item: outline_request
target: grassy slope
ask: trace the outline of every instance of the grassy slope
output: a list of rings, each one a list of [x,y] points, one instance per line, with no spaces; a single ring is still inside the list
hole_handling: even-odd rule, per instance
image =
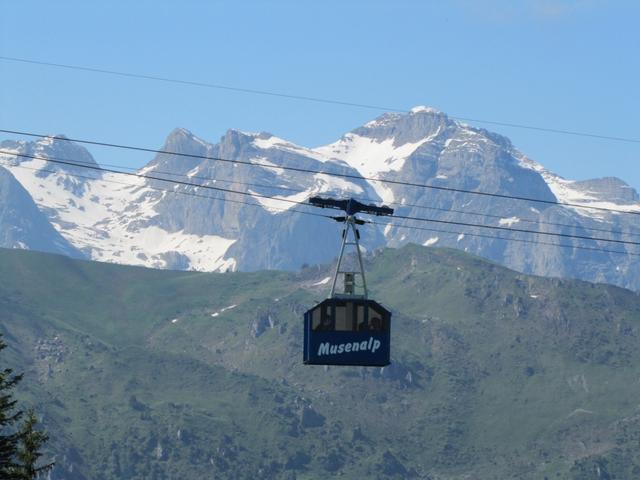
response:
[[[375,297],[393,311],[392,366],[384,369],[304,367],[301,363],[301,314],[327,293],[313,284],[330,274],[324,267],[306,269],[297,274],[274,272],[210,274],[159,271],[86,262],[30,252],[0,250],[0,328],[13,348],[5,358],[28,374],[21,394],[44,411],[58,463],[55,478],[317,478],[340,472],[347,478],[400,478],[410,475],[442,479],[483,478],[607,478],[632,478],[640,467],[638,423],[640,296],[611,286],[524,276],[459,252],[409,246],[399,250],[387,250],[368,262],[370,287]]]

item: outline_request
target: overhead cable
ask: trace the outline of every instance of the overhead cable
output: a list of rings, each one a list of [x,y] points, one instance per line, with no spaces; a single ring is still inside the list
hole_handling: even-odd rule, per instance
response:
[[[5,56],[0,56],[0,60],[5,61],[36,65],[117,76],[197,87],[231,91],[241,93],[282,98],[294,100],[366,109],[380,111],[387,111],[397,113],[409,113],[408,109],[403,109],[363,103],[344,101],[320,97],[286,93],[267,90],[246,88],[228,85],[180,79],[176,78],[151,75],[84,66],[33,60],[24,58]],[[640,143],[640,139],[607,135],[564,129],[544,127],[511,122],[490,120],[472,117],[456,115],[447,115],[455,120],[542,132],[599,139],[619,142],[634,143]]]
[[[578,245],[571,245],[509,237],[495,236],[477,233],[453,231],[434,228],[421,227],[412,225],[403,225],[386,222],[379,222],[367,219],[367,223],[375,224],[387,227],[411,229],[458,235],[460,234],[497,240],[527,243],[578,249],[633,256],[640,256],[640,254],[594,247],[589,247]],[[164,192],[226,202],[234,203],[263,208],[259,203],[253,203],[230,199],[225,197],[213,197],[188,191],[162,189],[147,184],[139,187]],[[46,172],[59,175],[65,175],[97,181],[135,187],[135,185],[108,179],[87,176],[72,172],[29,167],[21,165],[10,165],[12,167]],[[276,209],[287,214],[288,212],[333,219],[331,216],[293,209]],[[57,162],[49,158],[26,155],[18,155],[28,158]],[[107,171],[111,173],[128,175],[127,172]],[[130,175],[141,178],[148,178],[147,176],[135,174]],[[79,163],[75,166],[86,167],[88,165]],[[231,193],[247,194],[245,192],[231,191]],[[275,200],[285,200],[275,197],[269,197]],[[202,185],[190,184],[195,187],[202,187]],[[303,202],[294,202],[303,205],[308,205]],[[170,180],[162,179],[167,182],[176,183]],[[0,153],[8,154],[0,149]],[[10,154],[15,155],[15,151]]]
[[[153,168],[154,174],[167,175],[205,181],[219,182],[242,185],[278,190],[288,191],[293,194],[298,193],[304,193],[304,190],[287,187],[279,185],[268,185],[261,183],[245,182],[233,179],[215,177],[211,177],[166,171]],[[545,221],[518,217],[516,221],[521,222],[562,227],[615,234],[633,236],[640,236],[640,233],[629,232],[581,225]],[[431,210],[492,218],[503,220],[508,218],[504,215],[500,215],[463,210],[451,209],[422,205],[411,204],[398,202],[384,202],[390,205],[395,205],[406,208],[415,208]],[[115,164],[101,163],[102,166],[124,169],[131,171],[137,171],[137,168]],[[364,197],[354,197],[357,201],[373,203],[379,202],[379,199],[375,199]],[[92,162],[85,162],[92,165]]]
[[[149,185],[139,185],[107,179],[84,175],[73,172],[30,167],[22,165],[13,165],[5,163],[0,158],[0,164],[7,167],[24,169],[34,171],[50,173],[56,175],[67,175],[72,177],[125,186],[144,188],[165,193],[183,195],[212,200],[214,200],[263,208],[265,207],[258,203],[253,203],[217,196],[202,195],[195,192],[180,190],[173,190],[165,189]],[[320,217],[333,220],[332,216],[309,211],[296,210],[295,208],[288,208],[270,207],[270,209],[276,210],[281,213],[297,213],[311,216]],[[275,200],[282,200],[275,197],[271,197]],[[301,205],[308,205],[302,202]],[[115,172],[119,174],[125,172]]]
[[[464,222],[451,220],[433,219],[418,217],[398,215],[393,214],[391,218],[396,218],[400,219],[427,222],[464,226],[504,231],[534,234],[559,237],[580,239],[584,240],[609,242],[630,245],[640,245],[640,242],[628,241],[629,240],[608,239],[600,237],[593,237],[564,233],[539,231],[526,229],[500,226],[494,226],[482,224]]]
[[[504,237],[478,233],[447,230],[436,228],[432,228],[392,223],[369,220],[365,222],[386,227],[401,229],[418,230],[455,235],[470,236],[510,242],[510,241],[523,243],[543,245],[584,250],[633,256],[640,256],[640,253],[635,253],[623,251],[606,249],[598,247],[591,247],[579,245],[562,244],[542,241],[510,237]]]
[[[27,154],[22,154],[12,151],[0,150],[0,154],[12,155],[20,157],[40,160],[53,163],[90,169],[95,171],[99,171],[136,177],[172,183],[178,185],[208,189],[222,192],[242,195],[255,198],[261,198],[275,200],[292,204],[303,205],[308,205],[307,203],[300,201],[266,195],[253,192],[244,192],[231,189],[164,178],[151,175],[129,172],[123,172],[118,170],[105,168],[95,165],[90,165],[86,163],[75,163],[71,161]],[[464,222],[451,221],[398,215],[393,215],[392,218],[463,226],[521,233],[535,234],[567,238],[572,238],[584,240],[616,243],[628,245],[640,245],[640,242],[633,242],[629,241],[560,233],[538,231],[515,228],[494,226]]]
[[[277,166],[277,168],[284,170],[360,180],[372,181],[389,184],[421,188],[458,193],[538,203],[552,205],[564,206],[625,214],[640,215],[640,211],[634,211],[557,201],[488,192],[474,191],[458,188],[439,186],[413,182],[378,178],[359,175],[325,171],[288,166]],[[65,137],[53,137],[58,140],[106,147],[168,155],[174,155],[183,157],[237,164],[273,168],[274,165],[258,161],[235,160],[211,156],[178,152],[105,142]],[[6,129],[0,129],[0,132],[39,138],[51,138],[50,135]]]

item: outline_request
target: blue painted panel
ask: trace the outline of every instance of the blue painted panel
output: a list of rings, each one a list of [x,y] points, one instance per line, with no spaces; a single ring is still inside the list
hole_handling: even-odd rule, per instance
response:
[[[390,364],[390,333],[364,332],[316,332],[309,330],[305,330],[304,362],[308,364],[333,365],[343,365],[384,366]]]

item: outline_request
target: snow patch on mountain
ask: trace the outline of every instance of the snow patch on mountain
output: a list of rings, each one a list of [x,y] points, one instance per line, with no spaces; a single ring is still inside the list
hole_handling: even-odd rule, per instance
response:
[[[225,252],[237,240],[211,235],[190,235],[181,231],[171,232],[150,224],[157,214],[154,207],[166,194],[148,187],[145,179],[132,177],[125,178],[114,173],[104,173],[100,179],[79,179],[60,170],[43,177],[34,174],[47,166],[46,160],[30,160],[7,167],[41,208],[49,212],[49,221],[64,238],[94,260],[161,268],[173,268],[172,257],[180,257],[180,268],[206,271],[235,269],[235,259],[224,259]],[[83,190],[69,189],[69,184],[83,183]]]
[[[285,170],[276,164],[270,161],[264,156],[258,156],[260,157],[255,157],[250,160],[252,164],[253,163],[261,166],[261,167],[278,175],[284,175]]]
[[[295,207],[300,203],[305,203],[310,197],[330,192],[333,195],[348,197],[364,193],[364,189],[358,185],[338,177],[333,177],[321,174],[315,174],[313,177],[313,184],[310,188],[288,196],[269,195],[270,198],[261,197],[259,193],[252,190],[247,191],[252,195],[256,195],[255,200],[269,212],[273,214],[277,214]],[[265,168],[276,170],[277,166],[270,166]]]
[[[211,314],[211,317],[218,317],[220,314],[225,312],[226,311],[236,308],[237,306],[238,305],[234,304],[227,307],[222,308],[222,309]]]
[[[408,142],[398,146],[394,137],[379,140],[351,132],[345,135],[338,141],[331,144],[313,149],[320,155],[342,161],[354,168],[363,176],[369,178],[375,178],[389,172],[397,172],[402,169],[407,158],[411,155],[422,145],[433,140],[439,133],[439,129],[437,132],[416,142]],[[383,202],[394,202],[394,195],[392,189],[383,183],[374,181],[370,184]]]
[[[235,259],[231,258],[225,259],[224,255],[229,248],[236,240],[221,237],[213,235],[198,235],[188,234],[183,231],[170,232],[154,226],[139,229],[134,235],[128,235],[123,231],[115,231],[105,243],[105,248],[95,251],[91,257],[96,260],[160,268],[173,268],[169,260],[172,252],[187,258],[185,267],[190,270],[207,271],[215,271],[234,270],[236,265]]]
[[[326,192],[335,192],[344,196],[348,196],[353,194],[358,195],[364,193],[364,189],[361,186],[342,178],[319,174],[314,174],[314,181],[318,188],[317,193]]]
[[[466,153],[471,153],[482,154],[482,147],[493,143],[492,141],[471,127],[466,127],[456,123],[459,128],[457,129],[455,137],[448,138],[444,143],[440,154],[447,152],[463,151]]]
[[[304,156],[323,162],[330,160],[330,158],[315,150],[300,146],[278,137],[266,134],[257,134],[247,134],[254,137],[252,144],[259,149],[277,149]]]
[[[427,106],[421,105],[420,105],[412,108],[411,107],[410,113],[416,114],[417,113],[439,114],[443,113],[442,112],[435,108]]]
[[[510,227],[519,222],[520,220],[519,218],[514,216],[515,217],[503,218],[499,219],[499,225],[501,226],[505,226]]]
[[[61,254],[78,258],[83,257],[81,253],[56,231],[47,218],[39,209],[37,205],[29,193],[5,166],[4,162],[0,162],[0,246],[4,248],[16,248]]]
[[[593,207],[597,209],[607,209],[620,210],[632,212],[640,212],[640,204],[621,204],[614,202],[604,200],[598,197],[596,193],[587,191],[580,190],[573,187],[577,182],[572,180],[568,180],[553,174],[542,174],[556,198],[561,202],[582,205],[587,208],[571,206],[566,207],[573,209],[576,213],[593,218],[603,219],[605,214],[620,214],[617,212],[606,212],[591,209],[587,207]]]
[[[439,237],[434,237],[430,238],[423,243],[423,246],[429,246],[433,245],[439,241]]]
[[[338,142],[315,149],[315,151],[332,158],[344,161],[365,176],[369,177],[376,176],[381,173],[401,170],[405,161],[415,150],[435,136],[425,138],[415,143],[406,143],[402,145],[395,145],[395,138],[388,138],[382,141],[352,133],[348,133]]]
[[[290,209],[296,206],[301,202],[305,202],[314,190],[310,190],[308,191],[304,191],[288,196],[269,196],[273,198],[260,197],[256,196],[255,199],[261,206],[271,213],[277,214]],[[253,195],[259,195],[258,193],[251,190],[248,192]]]
[[[597,220],[604,220],[607,214],[619,214],[616,212],[608,212],[595,210],[588,207],[630,211],[631,212],[640,212],[640,204],[636,203],[629,204],[629,203],[622,204],[606,200],[600,197],[594,192],[578,188],[578,182],[574,180],[568,180],[548,170],[540,164],[519,153],[514,156],[522,167],[535,171],[541,175],[558,201],[558,202],[574,204],[579,206],[565,206],[580,215]]]

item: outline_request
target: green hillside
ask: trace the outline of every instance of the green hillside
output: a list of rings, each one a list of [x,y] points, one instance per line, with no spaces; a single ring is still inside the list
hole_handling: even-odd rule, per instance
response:
[[[397,250],[385,250],[366,260],[371,294],[392,311],[392,365],[384,368],[302,366],[302,312],[326,296],[329,267],[309,267],[297,273],[270,272],[211,274],[162,271],[71,260],[63,257],[15,250],[0,250],[0,330],[9,346],[0,361],[26,373],[19,397],[37,407],[51,436],[49,447],[57,462],[52,479],[184,479],[252,478],[314,479],[337,475],[343,478],[502,479],[640,479],[640,295],[616,287],[522,275],[457,251],[410,246]]]

